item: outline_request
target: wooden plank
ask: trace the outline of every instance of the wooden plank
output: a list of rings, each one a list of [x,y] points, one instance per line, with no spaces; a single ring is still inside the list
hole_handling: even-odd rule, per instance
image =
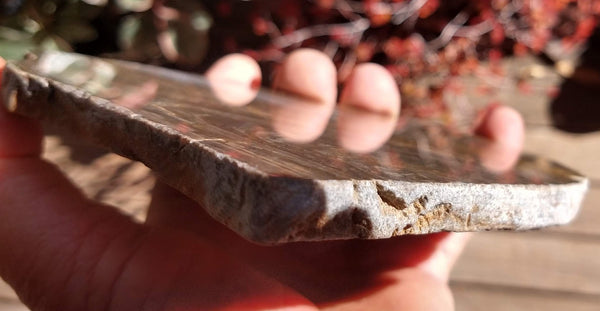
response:
[[[15,292],[0,278],[0,311],[28,311],[29,309],[22,304],[18,298]]]
[[[600,238],[589,239],[575,238],[569,235],[551,234],[544,232],[491,232],[476,234],[458,263],[452,275],[454,281],[472,282],[539,289],[600,295],[600,261],[598,257],[600,253]]]
[[[45,140],[45,152],[43,157],[56,165],[91,198],[106,204],[114,206],[141,222],[145,219],[147,208],[151,200],[150,193],[156,180],[148,167],[139,162],[135,162],[111,153],[105,153],[95,147],[66,139],[62,139],[57,136],[47,136]]]
[[[562,311],[566,310],[573,311],[595,311],[600,310],[600,296],[594,296],[548,291],[541,291],[510,287],[490,286],[475,284],[457,282],[453,282],[451,286],[455,299],[456,310],[461,311],[478,311],[482,310],[491,311],[522,310],[537,311]]]
[[[481,108],[496,102],[512,107],[521,113],[528,127],[534,128],[539,126],[546,127],[552,126],[552,122],[548,108],[554,98],[551,94],[554,90],[558,90],[563,79],[554,68],[543,63],[539,58],[527,56],[504,59],[501,64],[504,74],[500,76],[492,73],[484,64],[481,72],[475,75],[465,75],[458,78],[464,87],[465,98],[458,97],[455,101],[465,101],[470,105],[476,108]],[[465,107],[458,107],[454,104],[460,113],[464,113]],[[449,97],[451,106],[453,97]],[[521,82],[524,78],[526,83]]]
[[[547,127],[538,127],[534,128],[529,128],[526,132],[525,147],[525,151],[543,156],[557,161],[574,169],[595,180],[600,180],[600,165],[598,165],[600,152],[600,132],[580,135],[565,133],[558,130]]]
[[[11,287],[9,287],[0,277],[0,300],[5,300],[3,301],[10,300],[18,300],[17,296]]]
[[[25,306],[19,303],[15,303],[7,302],[0,301],[0,310],[3,311],[27,311],[31,310],[29,309]]]

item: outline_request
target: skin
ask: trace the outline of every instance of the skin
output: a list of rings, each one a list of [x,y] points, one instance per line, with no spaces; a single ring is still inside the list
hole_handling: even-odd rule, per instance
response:
[[[447,283],[449,274],[467,239],[467,235],[445,233],[432,235],[404,237],[377,241],[341,241],[314,243],[298,243],[274,247],[258,246],[245,241],[206,215],[198,205],[169,187],[158,184],[154,190],[147,223],[138,225],[111,207],[89,200],[54,166],[40,159],[42,132],[36,122],[8,113],[1,105],[0,113],[0,274],[16,291],[21,299],[33,310],[383,310],[453,310],[453,299]],[[327,56],[312,50],[300,50],[288,56],[277,76],[275,88],[309,98],[326,115],[333,109],[338,92],[334,68]],[[365,115],[374,114],[394,121],[400,111],[400,97],[387,72],[372,64],[358,67],[341,91],[341,106],[357,107]],[[514,162],[522,146],[523,127],[521,117],[509,108],[499,106],[487,111],[475,132],[490,139],[487,148],[495,148],[489,163]],[[219,79],[240,81],[241,87],[253,88],[260,74],[252,60],[229,56],[213,67],[208,75]],[[359,141],[354,148],[359,152],[374,148],[384,142],[369,142],[367,147],[359,143],[364,137],[351,140],[353,130],[349,129],[345,138],[340,137],[341,145]],[[231,105],[242,105],[254,96],[250,91],[247,99],[233,98]],[[228,61],[242,62],[244,70],[234,71]],[[387,130],[384,125],[378,133],[385,135]],[[360,114],[354,114],[353,123],[360,119]],[[315,73],[313,68],[324,68]]]

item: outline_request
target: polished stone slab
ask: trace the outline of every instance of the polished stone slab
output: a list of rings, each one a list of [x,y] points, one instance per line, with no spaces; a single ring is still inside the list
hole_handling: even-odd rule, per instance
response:
[[[407,234],[420,234],[443,231],[522,230],[567,223],[575,217],[587,188],[587,179],[567,168],[537,156],[523,155],[514,167],[502,172],[486,169],[479,157],[479,148],[486,143],[481,139],[459,135],[438,124],[411,122],[398,128],[387,143],[372,153],[354,153],[339,146],[335,124],[342,113],[337,111],[321,136],[311,141],[293,142],[306,128],[307,121],[314,129],[322,126],[322,112],[313,104],[297,98],[262,90],[253,102],[243,107],[228,105],[216,98],[204,77],[138,64],[55,52],[29,58],[18,64],[9,64],[3,77],[2,100],[9,110],[59,126],[122,155],[142,162],[152,169],[166,182],[198,202],[210,215],[248,239],[259,243],[270,244],[297,241],[360,238],[375,239]]]

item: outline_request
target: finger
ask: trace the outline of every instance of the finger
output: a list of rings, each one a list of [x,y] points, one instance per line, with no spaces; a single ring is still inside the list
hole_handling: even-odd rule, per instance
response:
[[[382,146],[392,135],[396,126],[400,109],[400,95],[396,82],[388,71],[380,65],[372,64],[362,64],[356,67],[347,81],[340,100],[340,112],[338,122],[338,135],[341,145],[348,150],[359,153],[366,153],[374,151]]]
[[[214,94],[223,104],[234,106],[242,106],[251,102],[257,95],[261,84],[262,76],[260,68],[254,59],[244,54],[230,54],[220,59],[206,72],[206,76]]]
[[[450,274],[453,268],[468,242],[472,238],[472,233],[449,233],[437,243],[435,251],[424,261],[418,264],[418,267],[427,272],[444,283],[448,282]]]
[[[396,81],[393,77],[383,66],[372,63],[358,64],[348,79],[341,96],[340,105],[348,105],[372,112],[392,116],[398,116],[400,111],[400,96]]]
[[[40,125],[36,122],[8,112],[5,107],[16,105],[16,93],[12,93],[7,95],[8,101],[2,103],[2,95],[0,98],[0,157],[17,157],[36,156],[40,155],[42,148],[42,133]],[[0,57],[0,86],[2,82],[2,72],[6,64],[5,60]]]
[[[432,276],[421,269],[415,268],[405,268],[391,275],[383,275],[382,277],[387,285],[373,290],[367,295],[363,293],[352,296],[344,300],[333,303],[328,303],[318,306],[324,311],[346,311],[379,310],[400,311],[404,310],[427,311],[450,311],[454,310],[454,302],[451,291],[447,284]]]
[[[319,51],[311,49],[300,49],[291,53],[284,61],[276,74],[273,87],[277,89],[307,98],[312,99],[316,102],[326,105],[333,105],[337,97],[337,72],[333,63],[327,55]]]
[[[494,172],[502,172],[507,170],[514,166],[518,159],[523,147],[524,141],[524,122],[519,113],[510,107],[502,106],[492,106],[485,111],[481,121],[476,128],[475,133],[490,140],[480,147],[479,152],[480,160],[485,167]]]
[[[484,112],[482,119],[476,128],[476,133],[481,136],[489,139],[478,151],[483,165],[490,170],[497,172],[502,172],[512,167],[517,161],[523,145],[524,133],[524,127],[522,118],[516,111],[511,108],[504,106],[493,106]],[[430,258],[418,266],[432,275],[444,281],[448,279],[450,272],[471,236],[471,234],[461,233],[450,234],[437,245],[437,249]]]
[[[299,243],[273,247],[262,247],[245,241],[236,234],[211,218],[196,204],[177,193],[174,189],[163,185],[155,190],[154,212],[149,214],[149,219],[155,216],[153,223],[163,226],[183,229],[205,237],[214,245],[227,245],[226,251],[236,258],[242,258],[256,269],[275,278],[302,293],[312,301],[319,303],[320,307],[344,310],[366,310],[365,305],[372,304],[382,307],[376,310],[421,310],[412,308],[398,308],[402,306],[433,306],[439,304],[428,301],[406,300],[407,305],[399,304],[395,297],[401,296],[407,288],[414,291],[424,275],[426,291],[432,293],[438,290],[443,294],[447,288],[446,284],[449,273],[460,253],[468,235],[442,234],[406,237],[372,241],[324,241],[317,243]],[[422,310],[448,310],[452,300],[441,299],[439,305],[444,307]],[[179,202],[169,205],[160,204],[169,201]],[[410,284],[405,283],[407,275],[411,279]],[[421,272],[406,274],[408,270]],[[381,301],[392,305],[380,305]],[[382,287],[374,289],[378,283]],[[349,304],[357,308],[351,309]],[[357,297],[352,295],[360,293]]]
[[[323,53],[315,50],[307,49],[300,49],[291,53],[284,61],[276,74],[273,87],[278,90],[295,95],[302,99],[284,101],[273,107],[273,126],[277,133],[288,140],[301,143],[313,141],[323,133],[333,112],[337,95],[337,71],[331,59]]]

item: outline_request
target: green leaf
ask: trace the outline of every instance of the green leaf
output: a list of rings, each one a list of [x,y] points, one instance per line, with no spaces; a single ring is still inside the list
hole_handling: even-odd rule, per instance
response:
[[[194,24],[193,19],[184,20],[178,21],[174,21],[170,23],[169,32],[179,55],[177,63],[184,65],[198,65],[204,58],[208,50],[209,41],[208,32],[208,28],[201,25],[199,26]]]
[[[149,12],[138,14],[136,14],[125,17],[119,26],[118,33],[118,43],[121,49],[125,51],[128,58],[142,61],[150,59],[155,59],[161,57],[161,53],[156,39],[157,35],[155,27],[153,23],[153,15]]]
[[[191,24],[194,29],[198,31],[205,32],[209,31],[212,26],[213,22],[212,17],[205,11],[197,11],[199,12],[194,12],[191,16]]]
[[[204,59],[208,50],[209,42],[209,38],[208,34],[214,22],[212,18],[200,1],[172,0],[167,0],[163,5],[179,12],[178,16],[168,22],[169,28],[167,33],[168,37],[177,53],[175,62],[180,65],[185,66],[194,66],[200,64]]]
[[[99,6],[105,6],[108,2],[108,0],[81,0],[84,2],[90,5]]]
[[[74,19],[65,19],[59,21],[54,30],[54,34],[62,38],[66,41],[70,43],[86,42],[94,40],[97,36],[96,30],[84,20]]]
[[[153,0],[116,0],[116,3],[118,7],[124,11],[143,12],[148,10],[152,7],[153,3]]]
[[[37,49],[37,45],[33,43],[34,42],[30,40],[18,41],[13,41],[4,39],[0,39],[0,56],[8,60],[18,60],[23,58],[27,53]]]
[[[136,38],[141,30],[142,24],[141,18],[134,16],[129,16],[124,19],[120,25],[118,32],[118,41],[119,45],[122,49],[127,50],[134,48]]]

